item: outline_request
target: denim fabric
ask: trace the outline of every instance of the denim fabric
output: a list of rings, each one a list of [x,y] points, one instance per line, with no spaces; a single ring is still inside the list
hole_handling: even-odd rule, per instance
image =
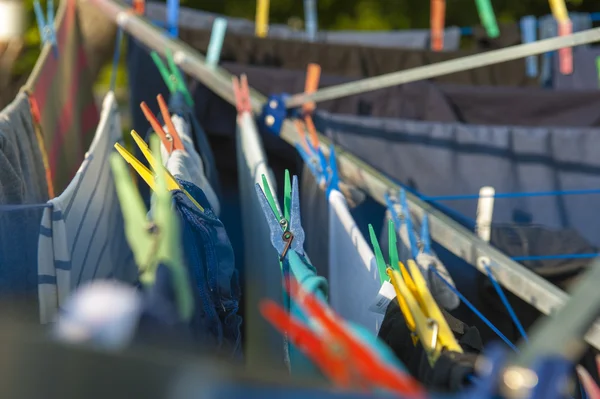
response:
[[[242,320],[237,314],[240,295],[237,271],[234,264],[234,253],[223,224],[215,215],[202,190],[190,183],[180,180],[180,184],[204,209],[204,213],[196,208],[182,191],[174,191],[175,208],[182,220],[182,242],[185,260],[194,290],[195,299],[197,304],[191,325],[196,338],[202,339],[205,333],[209,339],[214,339],[216,346],[231,345],[235,356],[241,353],[241,339],[240,328]]]

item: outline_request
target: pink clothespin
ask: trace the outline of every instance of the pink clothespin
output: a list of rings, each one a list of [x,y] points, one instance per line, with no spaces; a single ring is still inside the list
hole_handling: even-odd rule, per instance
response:
[[[573,74],[573,62],[572,47],[566,47],[559,49],[559,56],[560,72],[565,75]],[[572,34],[572,23],[569,19],[562,21],[558,21],[558,26],[559,36],[566,36]]]
[[[232,76],[232,81],[234,94],[236,101],[236,108],[238,112],[238,117],[246,112],[252,113],[252,108],[250,99],[250,95],[247,77],[245,74],[242,74],[239,80],[236,76]]]

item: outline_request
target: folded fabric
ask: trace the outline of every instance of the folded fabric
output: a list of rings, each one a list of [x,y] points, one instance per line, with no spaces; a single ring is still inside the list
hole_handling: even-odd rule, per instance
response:
[[[233,356],[241,355],[241,339],[240,328],[242,320],[238,313],[240,290],[237,271],[234,264],[234,253],[225,228],[215,214],[204,193],[201,189],[187,181],[179,180],[183,188],[203,207],[204,211],[199,210],[182,191],[174,191],[175,208],[182,221],[182,244],[184,257],[194,289],[196,307],[191,326],[195,338],[202,342],[212,343],[218,348],[230,346]]]

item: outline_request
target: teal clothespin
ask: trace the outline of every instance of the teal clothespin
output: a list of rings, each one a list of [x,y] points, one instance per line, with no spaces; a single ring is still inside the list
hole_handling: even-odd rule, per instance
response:
[[[39,0],[34,0],[34,10],[39,31],[40,31],[42,47],[48,43],[52,46],[55,57],[58,57],[58,47],[55,28],[54,25],[54,9],[53,0],[47,0],[47,15],[45,18]]]
[[[188,90],[184,79],[172,56],[171,52],[167,49],[166,54],[167,62],[169,69],[165,66],[157,52],[154,51],[150,53],[152,59],[157,67],[171,94],[178,92],[180,92],[184,95],[187,105],[191,107],[194,105],[193,100]]]
[[[480,19],[482,24],[486,30],[488,37],[493,38],[497,38],[500,34],[495,14],[490,0],[476,0],[476,4]]]
[[[207,50],[206,59],[206,63],[208,67],[215,68],[219,62],[227,26],[227,20],[218,16],[213,23],[209,44]]]
[[[155,283],[157,269],[160,263],[169,268],[172,274],[178,312],[182,320],[187,321],[191,319],[194,309],[192,290],[182,256],[179,220],[172,207],[172,198],[170,193],[167,189],[166,174],[157,172],[156,179],[155,203],[153,207],[153,221],[149,223],[145,206],[123,158],[117,153],[112,153],[109,159],[114,178],[118,198],[122,208],[127,240],[133,252],[135,260],[139,270],[142,284],[151,286]],[[149,140],[154,153],[160,153],[160,141],[154,133]],[[163,167],[155,158],[157,165],[153,165],[156,171]]]

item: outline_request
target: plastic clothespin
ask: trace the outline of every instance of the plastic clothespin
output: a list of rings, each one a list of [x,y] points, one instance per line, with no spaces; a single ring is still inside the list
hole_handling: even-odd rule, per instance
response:
[[[500,34],[500,33],[492,5],[490,0],[476,0],[476,4],[481,22],[486,30],[488,37],[493,38],[497,38]]]
[[[184,79],[175,62],[170,51],[166,49],[166,58],[169,69],[165,66],[157,52],[154,51],[150,53],[152,59],[157,67],[171,94],[178,92],[182,93],[188,106],[192,107],[194,104]]]
[[[599,55],[596,59],[596,67],[598,79],[598,85],[600,88],[600,57]]]
[[[316,5],[316,0],[304,0],[305,27],[306,32],[308,41],[312,42],[316,41],[318,28],[318,21]]]
[[[146,118],[155,132],[160,138],[168,153],[171,154],[175,150],[180,150],[185,151],[185,148],[173,123],[171,117],[167,104],[160,93],[157,97],[161,113],[167,127],[168,135],[164,130],[158,120],[146,104],[144,101],[140,105],[142,110]]]
[[[321,326],[318,333],[304,327],[301,323],[285,313],[278,305],[270,301],[264,301],[261,305],[261,310],[264,316],[276,326],[280,331],[288,333],[289,339],[311,357],[338,386],[347,387],[354,387],[368,390],[381,389],[395,393],[407,398],[424,398],[425,392],[419,383],[411,376],[395,368],[379,358],[377,354],[358,339],[354,335],[346,326],[343,320],[312,294],[304,289],[291,277],[285,285],[288,294],[300,308],[307,318]]]
[[[412,224],[412,220],[409,207],[406,198],[406,193],[404,189],[400,189],[400,205],[402,210],[402,214],[404,218],[404,222],[406,225],[408,232],[411,253],[414,260],[416,260],[419,253],[419,247],[417,241],[415,232]]]
[[[225,37],[227,26],[227,20],[224,18],[218,17],[213,22],[209,44],[207,50],[206,57],[205,61],[207,66],[214,68],[218,66],[222,49],[223,43]]]
[[[416,333],[422,345],[428,356],[429,362],[433,366],[441,354],[442,350],[448,350],[460,353],[464,352],[458,343],[443,314],[435,301],[419,268],[413,260],[408,260],[408,267],[410,275],[401,275],[399,272],[388,269],[387,273],[393,283],[398,298],[403,297],[414,320]]]
[[[133,0],[133,8],[135,13],[139,15],[144,15],[145,13],[145,0]]]
[[[332,142],[329,151],[329,161],[327,181],[327,197],[329,197],[331,190],[335,190],[339,191],[339,178],[335,153],[335,148]]]
[[[41,6],[39,0],[34,0],[34,10],[38,27],[41,37],[41,41],[42,47],[48,43],[52,46],[55,57],[58,57],[59,53],[56,33],[54,25],[54,9],[53,0],[47,0],[47,16],[45,17]]]
[[[167,26],[169,34],[172,38],[178,38],[179,18],[179,11],[180,5],[179,0],[167,0],[167,8],[166,12]]]
[[[244,74],[242,74],[239,80],[236,76],[232,76],[232,82],[234,94],[236,102],[236,108],[239,116],[246,112],[252,114],[252,109],[249,90],[247,76]]]
[[[145,285],[152,285],[155,281],[157,268],[161,263],[170,268],[173,278],[174,289],[178,312],[183,321],[187,321],[191,319],[194,308],[194,302],[188,275],[181,256],[182,251],[181,247],[180,228],[177,216],[172,208],[172,198],[167,188],[168,184],[165,174],[157,174],[155,187],[156,201],[153,207],[153,220],[150,226],[146,217],[147,213],[142,198],[133,182],[127,166],[119,154],[113,153],[110,157],[110,163],[115,179],[116,190],[123,212],[126,236],[133,253],[140,272],[140,281]],[[150,140],[153,150],[159,152],[159,140],[153,135]],[[162,167],[155,158],[153,166],[157,170]]]
[[[179,183],[168,171],[162,164],[155,162],[156,158],[150,150],[142,138],[132,129],[131,134],[146,159],[154,171],[162,171],[166,178],[168,191],[177,190],[181,190],[200,211],[204,213],[204,209]],[[116,142],[114,146],[119,153],[136,171],[155,193],[156,192],[157,186],[155,180],[154,174],[134,156],[118,143]]]
[[[531,43],[537,41],[537,19],[533,16],[526,16],[521,19],[520,24],[522,40],[523,43]],[[528,76],[533,78],[538,75],[538,71],[537,56],[528,56],[526,59],[526,71]]]
[[[424,214],[422,219],[421,232],[421,238],[420,240],[422,248],[422,252],[426,254],[432,254],[431,243],[431,238],[429,230],[428,214]]]
[[[269,12],[270,0],[257,0],[257,4],[255,20],[255,36],[262,38],[266,37],[268,33],[269,23]]]
[[[374,230],[371,224],[368,225],[371,243],[373,247],[381,283],[383,283],[388,280],[387,272],[386,271],[389,267],[401,272],[397,248],[395,227],[393,221],[390,219],[388,227],[389,256],[390,262],[389,266],[386,263]]]
[[[566,36],[572,34],[572,24],[570,20],[564,0],[549,0],[552,13],[557,23],[559,36]],[[573,71],[573,64],[572,47],[566,47],[559,50],[559,58],[560,72],[565,75],[571,74]]]
[[[586,369],[579,365],[576,368],[577,373],[585,391],[589,399],[600,399],[600,389],[594,380]]]
[[[446,2],[445,0],[431,0],[430,7],[431,42],[431,49],[434,51],[442,51],[444,47],[444,32],[445,24]]]

